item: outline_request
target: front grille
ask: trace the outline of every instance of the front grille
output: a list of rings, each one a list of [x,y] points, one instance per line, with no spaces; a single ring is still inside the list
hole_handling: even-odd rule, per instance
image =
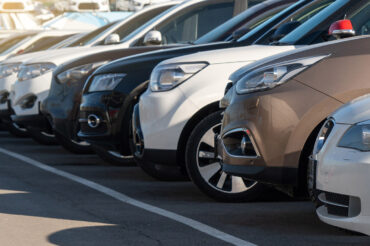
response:
[[[80,3],[79,5],[79,9],[82,10],[95,10],[99,9],[99,5],[96,3]]]
[[[345,217],[349,217],[350,196],[336,193],[328,192],[323,192],[319,195],[319,199],[324,205],[327,209],[328,214]]]
[[[326,200],[330,202],[337,203],[345,206],[349,206],[349,201],[350,197],[346,195],[339,194],[330,192],[325,192]]]

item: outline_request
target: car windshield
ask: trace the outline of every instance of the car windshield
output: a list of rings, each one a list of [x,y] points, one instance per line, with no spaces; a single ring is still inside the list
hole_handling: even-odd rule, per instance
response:
[[[259,15],[251,21],[245,24],[246,19],[254,14],[262,8],[265,4],[260,1],[248,1],[248,9],[221,25],[204,35],[194,42],[194,44],[203,44],[217,41],[221,41],[222,37],[226,38],[232,34],[235,29],[239,28],[244,24],[243,28],[251,29],[255,28],[270,18],[282,8],[274,8],[272,13],[268,11],[270,13],[261,14]]]
[[[117,21],[105,25],[90,32],[86,34],[71,44],[66,47],[70,47],[83,46],[87,44],[97,37],[100,37],[104,31],[108,29],[118,22]]]
[[[333,3],[308,20],[303,24],[298,27],[292,32],[280,40],[277,44],[283,44],[290,45],[299,44],[298,42],[312,30],[325,20],[330,16],[331,16],[350,1],[351,0],[338,0]],[[343,17],[346,15],[345,11],[343,11]]]
[[[144,24],[145,25],[142,25],[134,31],[132,32],[128,35],[122,39],[121,40],[122,43],[132,39],[133,38],[138,34],[144,30],[149,26],[156,22],[161,18],[169,13],[171,13],[174,9],[178,8],[178,7],[183,4],[179,4],[172,7],[163,12]]]
[[[72,35],[66,35],[62,36],[48,36],[41,39],[36,42],[33,43],[22,52],[22,54],[28,53],[35,52],[48,49],[56,44],[61,42],[71,36]]]
[[[10,38],[3,40],[0,44],[0,54],[7,54],[21,45],[35,34],[30,34],[26,35],[18,35],[15,37]]]

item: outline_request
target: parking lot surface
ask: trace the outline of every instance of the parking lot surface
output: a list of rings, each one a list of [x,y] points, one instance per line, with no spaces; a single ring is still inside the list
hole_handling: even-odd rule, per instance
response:
[[[255,202],[230,204],[215,202],[202,194],[189,182],[159,182],[147,176],[137,166],[123,167],[108,165],[94,155],[73,155],[58,146],[40,146],[30,139],[17,139],[5,132],[0,132],[0,237],[1,245],[176,245],[342,245],[370,245],[369,237],[350,233],[321,223],[315,214],[313,205],[308,201],[294,200],[277,191],[270,191],[262,196],[261,200]]]

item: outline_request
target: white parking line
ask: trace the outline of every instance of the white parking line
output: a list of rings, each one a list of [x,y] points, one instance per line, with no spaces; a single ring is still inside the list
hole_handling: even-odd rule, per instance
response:
[[[223,232],[217,229],[197,221],[172,212],[140,201],[132,198],[109,188],[86,179],[55,168],[47,165],[35,160],[17,153],[0,148],[0,152],[7,155],[31,165],[52,173],[76,182],[100,192],[105,194],[120,201],[145,210],[150,212],[173,220],[188,226],[194,229],[221,240],[233,245],[242,246],[255,246],[255,244],[249,242],[233,236],[229,234]]]

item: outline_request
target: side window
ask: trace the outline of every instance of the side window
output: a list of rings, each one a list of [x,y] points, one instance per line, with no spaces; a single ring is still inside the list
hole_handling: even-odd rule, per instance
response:
[[[227,3],[214,4],[211,6],[203,6],[192,10],[188,13],[178,15],[163,25],[155,28],[162,33],[164,45],[165,44],[186,43],[194,41],[216,27],[229,19],[233,16],[234,4],[232,1]]]
[[[356,35],[366,35],[370,34],[370,3],[367,4],[349,17],[355,30],[356,31]]]

